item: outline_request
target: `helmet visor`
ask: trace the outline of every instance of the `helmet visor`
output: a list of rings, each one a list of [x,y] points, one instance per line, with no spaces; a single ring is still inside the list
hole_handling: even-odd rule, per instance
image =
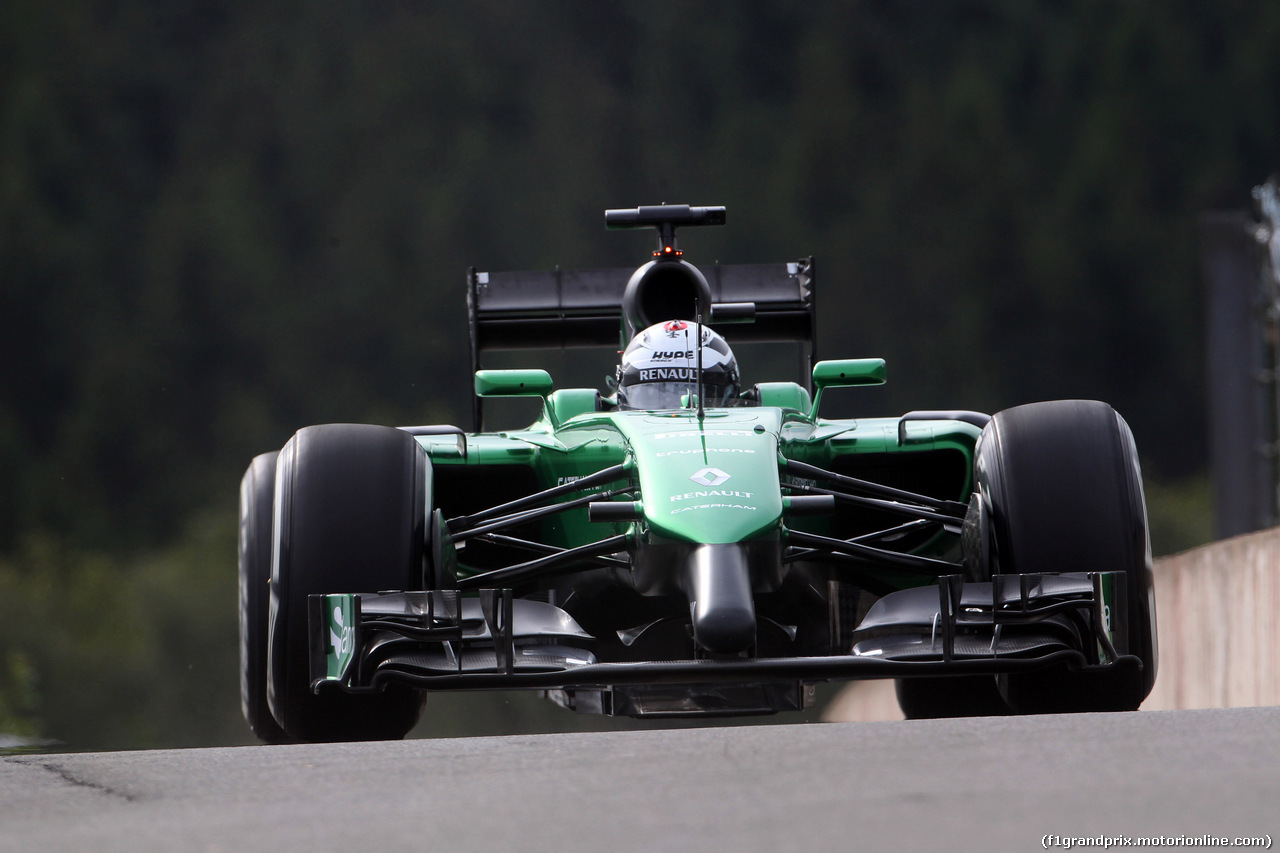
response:
[[[680,381],[676,382],[650,382],[631,385],[619,389],[619,406],[624,409],[643,410],[676,409],[684,407],[686,397],[691,404],[697,393],[697,382]],[[703,407],[726,407],[736,405],[737,399],[733,386],[703,383]]]

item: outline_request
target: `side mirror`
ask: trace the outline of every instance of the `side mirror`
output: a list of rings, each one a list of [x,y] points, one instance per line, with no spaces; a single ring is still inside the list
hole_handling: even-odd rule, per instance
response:
[[[880,358],[820,361],[814,366],[812,376],[815,393],[809,415],[810,419],[816,419],[823,392],[826,388],[867,386],[884,384],[886,380],[886,361]]]
[[[507,397],[530,396],[546,397],[552,393],[554,387],[552,378],[546,370],[538,369],[512,369],[510,370],[480,370],[475,373],[475,394],[480,397]]]

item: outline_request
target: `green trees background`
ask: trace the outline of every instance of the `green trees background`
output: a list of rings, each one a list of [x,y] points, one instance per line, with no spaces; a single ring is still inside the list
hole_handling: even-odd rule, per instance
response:
[[[1249,190],[1280,165],[1280,5],[1258,2],[776,2],[322,2],[11,0],[0,6],[0,729],[77,749],[246,742],[235,693],[235,504],[239,477],[253,454],[280,446],[297,427],[315,422],[467,422],[464,270],[635,264],[649,247],[648,236],[605,233],[602,209],[663,201],[728,205],[729,227],[691,232],[682,243],[692,259],[749,262],[818,257],[823,353],[888,358],[892,382],[849,404],[884,415],[919,407],[997,409],[1040,398],[1105,398],[1128,418],[1143,452],[1158,551],[1172,551],[1209,538],[1197,213],[1247,204]],[[547,723],[517,703],[458,711],[500,730]],[[466,731],[440,716],[423,731]]]

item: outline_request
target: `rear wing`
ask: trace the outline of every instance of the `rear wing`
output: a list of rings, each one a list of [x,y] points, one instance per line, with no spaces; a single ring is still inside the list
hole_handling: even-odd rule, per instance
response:
[[[485,351],[549,348],[602,347],[626,348],[622,300],[634,268],[517,272],[478,272],[473,268],[468,271],[468,305],[472,375],[482,367],[481,358]],[[800,346],[810,374],[815,361],[816,316],[813,257],[788,263],[713,265],[700,268],[711,289],[712,303],[754,303],[754,322],[737,325],[726,335],[731,345],[740,342],[795,342]],[[477,431],[480,411],[478,398],[476,402]]]

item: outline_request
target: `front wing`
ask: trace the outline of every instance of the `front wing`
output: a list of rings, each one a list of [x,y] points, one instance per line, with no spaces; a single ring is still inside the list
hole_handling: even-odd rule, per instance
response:
[[[379,691],[392,682],[429,690],[536,689],[573,710],[634,716],[763,713],[807,707],[816,682],[899,677],[1016,673],[1063,663],[1073,669],[1142,666],[1123,644],[1126,636],[1123,572],[997,575],[991,582],[964,583],[958,574],[939,577],[937,584],[890,593],[877,601],[859,624],[847,653],[821,656],[705,658],[684,660],[598,661],[592,651],[593,639],[565,611],[546,602],[515,598],[510,589],[485,589],[468,598],[456,591],[313,595],[310,600],[312,690]]]

